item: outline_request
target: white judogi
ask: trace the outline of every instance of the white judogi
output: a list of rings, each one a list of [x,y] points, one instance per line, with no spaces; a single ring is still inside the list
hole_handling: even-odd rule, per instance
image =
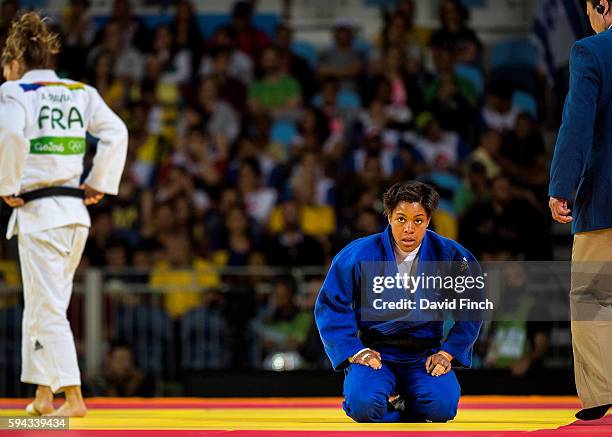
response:
[[[19,80],[7,82],[0,87],[0,196],[17,194],[48,186],[78,187],[83,168],[86,131],[100,139],[91,171],[84,183],[103,193],[117,194],[126,157],[128,132],[124,123],[106,104],[94,88],[77,82],[61,79],[51,70],[31,70]],[[18,235],[25,304],[23,322],[22,367],[21,382],[50,386],[55,393],[67,386],[80,385],[80,376],[73,337],[66,315],[72,289],[72,281],[86,242],[90,220],[86,207],[81,199],[69,197],[49,197],[32,201],[14,210],[9,223],[7,238]]]

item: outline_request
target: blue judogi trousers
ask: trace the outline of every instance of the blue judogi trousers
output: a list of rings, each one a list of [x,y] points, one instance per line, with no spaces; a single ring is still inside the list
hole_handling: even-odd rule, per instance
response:
[[[443,376],[435,377],[426,373],[425,365],[427,354],[412,362],[402,363],[383,361],[382,367],[378,370],[359,364],[350,364],[345,371],[343,408],[347,415],[357,422],[420,422],[424,421],[439,422],[445,422],[455,417],[460,396],[460,386],[453,370]],[[392,408],[388,403],[388,397],[394,393],[398,393],[404,398],[405,406],[405,411],[400,412]]]

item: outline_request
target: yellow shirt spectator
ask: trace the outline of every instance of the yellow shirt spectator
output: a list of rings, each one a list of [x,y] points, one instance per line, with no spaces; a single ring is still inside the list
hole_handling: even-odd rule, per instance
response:
[[[301,217],[301,226],[304,234],[315,237],[322,236],[327,236],[333,234],[336,230],[336,218],[334,209],[326,205],[307,205],[301,207],[300,213]],[[279,233],[283,231],[284,223],[282,213],[282,206],[278,206],[272,211],[269,222],[269,229],[271,233]]]
[[[178,318],[191,309],[196,308],[200,305],[203,291],[208,288],[217,287],[220,283],[220,278],[212,263],[198,257],[193,263],[193,269],[183,269],[173,268],[168,262],[164,261],[157,264],[152,273],[149,284],[152,288],[159,289],[164,292],[164,306],[169,315],[174,319]]]

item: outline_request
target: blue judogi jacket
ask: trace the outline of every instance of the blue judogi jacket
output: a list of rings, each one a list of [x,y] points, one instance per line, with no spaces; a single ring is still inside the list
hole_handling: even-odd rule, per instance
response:
[[[375,330],[377,335],[399,337],[404,335],[420,339],[431,339],[443,341],[444,321],[410,321],[398,319],[375,321],[363,316],[360,300],[364,266],[378,262],[393,266],[396,270],[386,273],[392,275],[398,272],[393,246],[391,230],[388,225],[384,232],[355,240],[338,253],[334,259],[318,296],[315,307],[315,319],[326,352],[335,370],[340,370],[348,365],[348,359],[365,347],[357,333]],[[452,354],[456,366],[471,367],[473,347],[483,321],[455,321],[440,349]],[[473,255],[458,243],[427,230],[418,254],[419,265],[425,261],[447,261],[468,262],[479,267]],[[410,351],[395,346],[385,345],[376,348],[384,360],[399,362],[415,360],[421,352]]]

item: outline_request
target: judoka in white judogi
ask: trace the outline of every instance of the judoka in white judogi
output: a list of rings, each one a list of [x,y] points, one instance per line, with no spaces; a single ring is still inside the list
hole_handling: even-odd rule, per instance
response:
[[[99,139],[92,169],[84,182],[94,190],[108,194],[117,194],[126,157],[128,132],[124,123],[106,104],[94,88],[74,81],[61,79],[51,70],[30,70],[20,80],[5,82],[0,88],[0,196],[10,196],[50,186],[79,187],[82,174],[87,132]],[[23,322],[22,363],[21,381],[50,387],[56,393],[64,387],[81,385],[74,341],[66,313],[70,299],[74,274],[81,258],[87,237],[90,220],[84,201],[75,197],[47,197],[29,202],[13,211],[8,227],[7,239],[17,234],[25,303]]]

